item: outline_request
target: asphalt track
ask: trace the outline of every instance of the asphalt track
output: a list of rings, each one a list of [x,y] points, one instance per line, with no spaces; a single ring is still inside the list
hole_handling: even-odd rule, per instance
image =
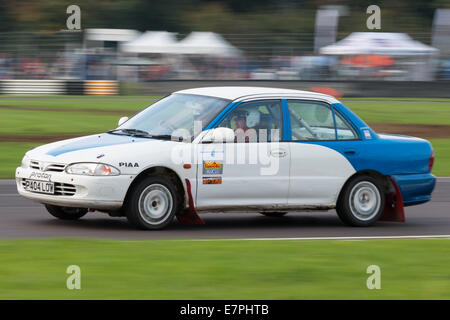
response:
[[[78,221],[63,221],[55,219],[48,214],[43,206],[23,198],[17,194],[16,188],[13,180],[0,180],[0,238],[50,238],[55,237],[74,238],[141,239],[259,239],[304,238],[322,238],[345,237],[349,238],[382,237],[414,237],[445,236],[450,237],[450,178],[439,178],[436,189],[433,194],[433,200],[425,204],[406,208],[406,223],[378,222],[375,226],[368,228],[356,228],[343,225],[338,218],[335,211],[323,212],[304,212],[292,213],[280,218],[266,217],[259,214],[239,213],[209,213],[200,215],[207,224],[194,226],[182,226],[175,221],[168,229],[157,231],[144,231],[136,230],[129,226],[125,218],[112,218],[105,214],[96,212],[88,214]]]

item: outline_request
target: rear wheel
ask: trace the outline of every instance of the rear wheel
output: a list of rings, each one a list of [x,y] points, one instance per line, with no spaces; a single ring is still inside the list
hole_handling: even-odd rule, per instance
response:
[[[85,215],[88,211],[88,210],[84,208],[80,208],[64,207],[46,204],[45,206],[48,212],[53,216],[59,219],[64,220],[77,220]]]
[[[143,179],[135,185],[129,198],[126,204],[126,215],[129,222],[134,226],[141,229],[162,229],[172,222],[175,215],[181,210],[182,200],[177,191],[176,185],[170,178],[155,176],[150,176]]]
[[[373,225],[380,217],[383,211],[385,202],[385,196],[378,180],[370,176],[363,175],[365,176],[357,176],[346,185],[339,198],[336,209],[338,215],[342,221],[348,225],[362,227]]]

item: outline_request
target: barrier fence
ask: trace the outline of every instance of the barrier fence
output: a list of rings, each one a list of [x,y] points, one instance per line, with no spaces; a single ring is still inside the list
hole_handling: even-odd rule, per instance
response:
[[[119,85],[117,81],[84,81],[62,80],[0,80],[0,93],[4,94],[25,95],[29,94],[42,95],[57,95],[61,94],[74,95],[117,95],[119,92]]]
[[[297,81],[245,80],[213,81],[196,80],[156,81],[141,83],[132,83],[102,80],[94,81],[62,80],[0,80],[0,94],[27,95],[100,95],[108,96],[121,94],[130,95],[166,95],[179,90],[198,87],[219,86],[246,86],[273,87],[321,92],[344,97],[397,97],[420,98],[450,98],[450,81],[440,81],[436,82],[402,81],[389,82],[383,81]]]

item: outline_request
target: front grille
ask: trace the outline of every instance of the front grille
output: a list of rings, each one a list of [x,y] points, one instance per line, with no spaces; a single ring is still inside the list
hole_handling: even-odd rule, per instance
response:
[[[49,164],[45,170],[46,171],[60,172],[64,171],[65,165],[63,164]]]
[[[40,169],[39,166],[39,162],[34,160],[31,160],[30,163],[30,168],[39,170]]]
[[[54,195],[71,196],[75,195],[76,191],[76,189],[75,185],[56,182],[54,183],[55,191]],[[22,186],[25,187],[25,179],[22,179]]]
[[[36,160],[31,160],[30,163],[30,168],[42,171],[60,172],[64,171],[66,165],[64,164],[52,163],[44,162],[40,162]]]
[[[73,196],[76,192],[76,188],[74,185],[70,184],[59,183],[55,183],[55,195]]]

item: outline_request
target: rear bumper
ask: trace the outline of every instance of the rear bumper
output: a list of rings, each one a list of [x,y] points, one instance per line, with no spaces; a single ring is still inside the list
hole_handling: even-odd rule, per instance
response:
[[[430,173],[426,174],[419,174],[397,175],[393,175],[392,177],[396,182],[401,192],[404,206],[409,206],[418,204],[426,202],[431,200],[431,195],[436,183],[436,177]]]

